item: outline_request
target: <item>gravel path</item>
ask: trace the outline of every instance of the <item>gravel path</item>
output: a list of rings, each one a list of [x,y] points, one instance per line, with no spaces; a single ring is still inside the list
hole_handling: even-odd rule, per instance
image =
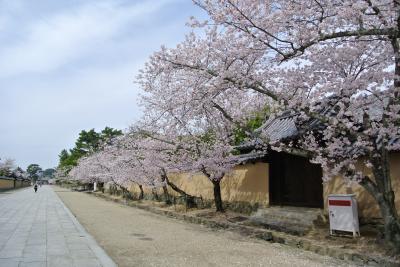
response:
[[[350,266],[349,264],[338,260],[278,244],[273,244],[263,241],[243,237],[238,234],[223,230],[215,230],[157,215],[141,210],[97,198],[84,193],[74,192],[61,188],[55,187],[54,189],[63,201],[86,229],[106,251],[119,266],[277,266],[281,267],[288,266]]]

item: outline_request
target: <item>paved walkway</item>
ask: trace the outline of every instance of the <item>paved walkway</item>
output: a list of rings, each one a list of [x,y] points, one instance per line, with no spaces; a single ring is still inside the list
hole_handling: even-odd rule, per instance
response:
[[[33,189],[29,188],[11,192],[0,193],[0,266],[12,267],[15,266],[28,266],[32,267],[41,266],[54,267],[75,266],[89,267],[92,266],[116,266],[113,262],[91,236],[89,236],[83,228],[53,191],[50,186],[41,186],[35,194]]]

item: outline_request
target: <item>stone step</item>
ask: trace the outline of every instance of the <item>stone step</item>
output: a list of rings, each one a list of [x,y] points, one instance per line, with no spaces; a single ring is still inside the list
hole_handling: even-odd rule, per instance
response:
[[[297,207],[271,207],[269,208],[264,208],[260,209],[252,215],[250,217],[248,224],[259,226],[269,229],[285,232],[296,235],[304,235],[313,228],[315,223],[321,220],[323,216],[323,212],[321,209],[317,209]]]
[[[299,236],[303,236],[309,232],[311,230],[312,226],[301,224],[295,223],[291,223],[286,221],[282,221],[270,220],[271,221],[264,220],[260,220],[252,219],[247,222],[244,224],[251,226],[264,227],[262,228],[274,230],[291,234]]]

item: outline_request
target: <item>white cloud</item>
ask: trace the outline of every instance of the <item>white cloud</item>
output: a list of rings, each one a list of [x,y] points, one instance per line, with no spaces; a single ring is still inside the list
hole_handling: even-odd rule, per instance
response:
[[[171,1],[166,0],[164,1],[147,1],[128,6],[124,5],[118,5],[116,1],[112,2],[103,2],[99,4],[93,4],[81,6],[72,11],[67,12],[54,15],[48,18],[44,18],[30,26],[28,31],[29,33],[24,40],[11,46],[0,48],[0,77],[7,77],[30,72],[37,73],[48,72],[54,70],[79,58],[84,54],[90,52],[96,44],[102,43],[119,34],[122,29],[129,23],[133,23],[146,19],[165,5]]]

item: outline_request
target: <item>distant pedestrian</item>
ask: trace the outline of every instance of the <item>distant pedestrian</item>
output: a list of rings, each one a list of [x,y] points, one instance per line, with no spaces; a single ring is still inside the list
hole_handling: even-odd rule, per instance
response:
[[[36,194],[38,187],[38,186],[36,183],[34,186],[34,190]]]

